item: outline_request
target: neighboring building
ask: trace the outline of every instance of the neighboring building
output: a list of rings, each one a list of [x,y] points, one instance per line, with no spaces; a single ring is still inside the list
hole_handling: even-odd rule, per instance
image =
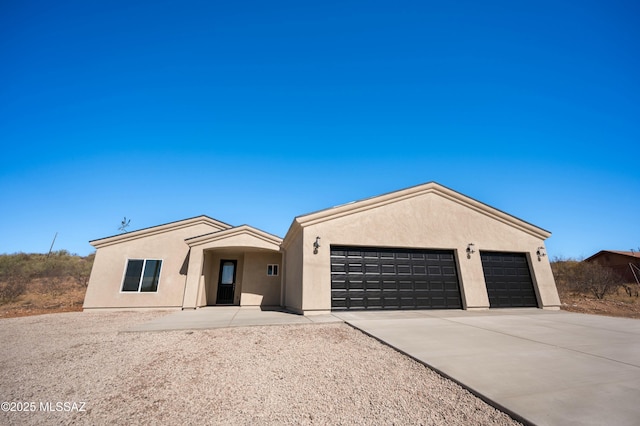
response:
[[[624,282],[629,283],[636,283],[640,284],[640,253],[633,251],[616,251],[602,250],[595,254],[584,260],[586,262],[593,262],[612,269],[623,278]]]
[[[499,307],[533,307],[558,309],[560,303],[544,244],[549,232],[433,182],[296,217],[284,239],[246,225],[236,227],[202,216],[92,241],[97,250],[83,309],[128,308],[174,308],[191,309],[211,305],[279,306],[301,314],[325,313],[334,310],[357,309],[480,309]]]

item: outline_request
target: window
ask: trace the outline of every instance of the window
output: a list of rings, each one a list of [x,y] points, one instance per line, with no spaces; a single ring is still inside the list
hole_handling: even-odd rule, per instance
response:
[[[220,276],[220,284],[224,284],[228,285],[230,284],[234,284],[235,280],[235,268],[236,264],[235,261],[224,261],[222,264],[222,268]]]
[[[122,292],[156,292],[157,290],[162,260],[140,259],[129,259],[127,265],[122,288]]]
[[[270,276],[278,276],[279,272],[279,265],[277,264],[269,264],[267,267],[267,275]]]

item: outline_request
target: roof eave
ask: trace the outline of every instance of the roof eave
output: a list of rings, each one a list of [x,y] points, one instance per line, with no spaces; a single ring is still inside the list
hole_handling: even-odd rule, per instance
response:
[[[195,225],[195,224],[204,223],[224,229],[228,229],[232,226],[204,215],[194,217],[172,222],[121,234],[90,241],[88,242],[96,249],[111,245],[133,240],[144,237],[171,231]]]
[[[282,238],[279,237],[248,225],[242,225],[240,226],[185,239],[185,242],[191,247],[197,246],[211,242],[228,238],[243,234],[248,235],[268,243],[276,245],[279,248],[282,243]]]
[[[357,201],[297,217],[293,222],[299,224],[301,228],[319,223],[386,205],[392,203],[430,193],[436,193],[444,197],[516,228],[531,235],[544,240],[551,236],[552,233],[495,208],[460,193],[435,182],[430,182],[421,185]]]

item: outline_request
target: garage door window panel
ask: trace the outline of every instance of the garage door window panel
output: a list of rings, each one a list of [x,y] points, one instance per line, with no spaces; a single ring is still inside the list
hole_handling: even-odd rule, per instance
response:
[[[400,275],[405,275],[410,276],[411,274],[411,267],[410,265],[400,264],[401,265],[397,265],[397,274]]]
[[[425,265],[413,265],[413,275],[416,276],[422,276],[427,275],[427,269]]]

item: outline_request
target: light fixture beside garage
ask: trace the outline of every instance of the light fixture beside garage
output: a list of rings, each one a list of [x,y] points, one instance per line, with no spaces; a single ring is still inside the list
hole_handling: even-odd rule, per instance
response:
[[[473,243],[469,243],[466,249],[467,257],[468,258],[472,257],[471,256],[471,254],[475,253],[475,246]]]
[[[546,256],[545,248],[541,246],[539,248],[538,246],[536,253],[539,261],[541,261],[541,258]]]
[[[314,249],[313,253],[316,254],[318,253],[318,250],[320,246],[319,242],[320,238],[321,237],[317,236],[315,242],[313,244]]]

